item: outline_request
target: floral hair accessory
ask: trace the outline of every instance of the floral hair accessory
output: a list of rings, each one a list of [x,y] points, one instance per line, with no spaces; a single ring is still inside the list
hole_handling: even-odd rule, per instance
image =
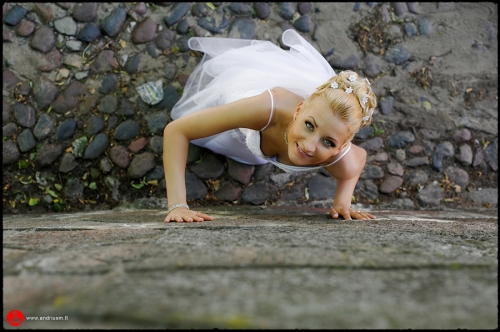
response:
[[[350,80],[348,81],[354,82],[356,80],[356,76],[353,74],[351,74],[348,79]]]
[[[368,97],[366,96],[364,96],[361,102],[363,106],[368,102]]]
[[[333,82],[332,84],[331,82],[331,88],[337,89],[338,87],[338,83],[337,82]]]
[[[363,122],[367,121],[369,118],[369,116],[364,116],[362,119]]]
[[[349,87],[344,91],[348,94],[349,94],[354,90],[350,87]]]

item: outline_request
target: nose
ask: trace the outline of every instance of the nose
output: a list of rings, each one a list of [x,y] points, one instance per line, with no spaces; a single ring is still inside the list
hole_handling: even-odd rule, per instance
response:
[[[310,155],[312,155],[316,149],[317,145],[317,143],[315,139],[309,138],[311,139],[308,139],[304,140],[304,152],[305,152]]]

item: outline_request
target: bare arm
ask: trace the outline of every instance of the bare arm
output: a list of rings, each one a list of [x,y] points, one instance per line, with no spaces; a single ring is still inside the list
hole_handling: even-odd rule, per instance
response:
[[[350,151],[337,163],[325,169],[337,180],[337,187],[330,215],[334,218],[341,216],[345,219],[350,220],[352,216],[356,219],[375,219],[375,216],[368,213],[355,210],[351,208],[351,198],[362,171],[366,162],[366,151],[363,149],[353,145]]]
[[[196,139],[211,136],[228,130],[243,127],[259,130],[266,124],[269,118],[270,106],[270,95],[266,91],[259,95],[239,100],[229,104],[206,109],[177,119],[168,124],[164,129],[163,148],[163,161],[167,191],[168,205],[170,207],[176,204],[186,204],[185,172],[189,141]],[[211,216],[193,211],[183,207],[179,207],[172,210],[165,218],[165,222],[175,221],[182,222],[213,220]]]

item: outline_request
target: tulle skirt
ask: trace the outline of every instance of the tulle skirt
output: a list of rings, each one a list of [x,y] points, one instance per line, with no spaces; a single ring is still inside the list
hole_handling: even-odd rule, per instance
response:
[[[204,56],[190,76],[185,86],[183,94],[171,111],[171,117],[175,119],[200,110],[232,102],[242,98],[253,96],[273,87],[282,87],[306,99],[319,86],[336,74],[329,64],[317,50],[295,31],[290,29],[285,31],[282,36],[282,42],[291,49],[285,50],[269,41],[205,37],[192,37],[187,43],[192,50],[203,52]],[[195,145],[201,146],[240,162],[256,165],[264,164],[268,162],[256,156],[246,147],[245,138],[239,130],[232,130],[205,138],[192,141]]]

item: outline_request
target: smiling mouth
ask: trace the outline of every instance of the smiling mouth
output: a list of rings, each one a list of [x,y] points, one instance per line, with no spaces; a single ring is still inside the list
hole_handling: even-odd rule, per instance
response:
[[[298,144],[299,143],[296,143],[296,147],[299,154],[300,155],[305,158],[310,158],[313,157],[309,155],[302,150]]]

